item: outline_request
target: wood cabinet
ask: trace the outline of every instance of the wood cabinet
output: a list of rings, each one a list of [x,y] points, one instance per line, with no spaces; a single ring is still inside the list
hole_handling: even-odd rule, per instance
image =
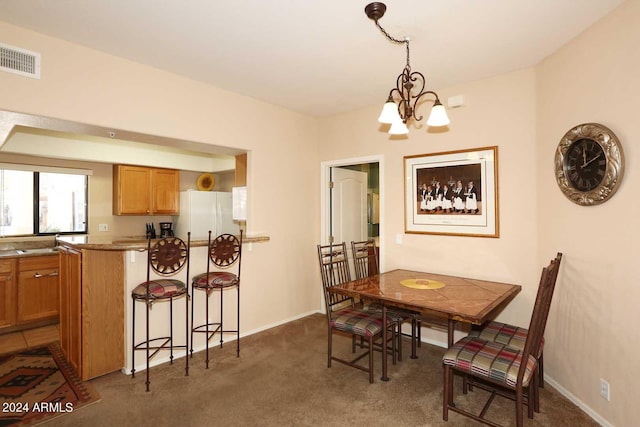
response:
[[[247,154],[246,153],[235,156],[235,179],[234,186],[247,186]]]
[[[79,250],[64,246],[60,250],[60,340],[63,353],[82,380],[86,380],[121,369],[124,365],[124,253],[119,251]]]
[[[23,257],[18,259],[18,270],[17,319],[18,324],[50,318],[57,319],[59,312],[59,286],[58,282],[59,270],[59,263],[58,256],[43,256],[39,257]]]
[[[60,264],[60,321],[59,325],[60,333],[60,342],[63,353],[75,372],[79,374],[80,370],[80,354],[81,344],[80,340],[81,322],[81,253],[71,249],[61,247],[59,252]]]
[[[16,266],[15,259],[12,258],[8,259],[0,260],[0,329],[3,328],[15,325],[16,321],[16,283],[15,275]]]
[[[179,171],[177,170],[125,165],[113,165],[113,215],[179,215]]]

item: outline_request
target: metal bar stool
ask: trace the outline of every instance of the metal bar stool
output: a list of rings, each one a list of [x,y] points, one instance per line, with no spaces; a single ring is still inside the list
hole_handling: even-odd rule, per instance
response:
[[[133,288],[132,295],[132,362],[131,377],[135,378],[135,357],[136,351],[146,351],[146,391],[150,391],[149,368],[149,361],[161,350],[169,348],[170,354],[170,363],[173,364],[173,348],[185,348],[185,357],[186,361],[185,376],[189,373],[188,349],[189,327],[188,317],[189,299],[188,287],[189,267],[190,237],[189,232],[186,245],[183,240],[175,237],[169,237],[160,239],[151,247],[151,239],[147,239],[147,274],[146,281]],[[152,306],[155,302],[169,300],[170,308],[170,327],[169,336],[150,338],[150,327],[149,316]],[[173,299],[185,296],[185,345],[173,345]],[[135,309],[137,301],[146,303],[146,340],[136,344],[135,337]],[[176,275],[186,266],[186,277],[184,281],[167,278]],[[151,279],[151,270],[162,278]]]
[[[236,353],[238,358],[240,351],[240,283],[241,259],[243,233],[241,229],[239,240],[236,236],[229,234],[222,234],[213,239],[209,230],[207,264],[206,272],[194,276],[192,280],[192,293],[194,297],[191,304],[191,356],[193,356],[194,333],[205,333],[205,341],[206,355],[205,362],[207,370],[209,366],[209,342],[216,333],[220,333],[220,347],[223,347],[224,333],[236,333]],[[237,291],[237,303],[236,312],[237,316],[236,329],[224,329],[224,315],[223,309],[224,303],[224,291],[235,287]],[[195,290],[201,290],[205,292],[205,323],[194,327],[194,310]],[[220,315],[219,322],[210,321],[209,296],[215,291],[220,291]],[[229,271],[237,264],[237,273]],[[212,264],[220,270],[211,271]]]

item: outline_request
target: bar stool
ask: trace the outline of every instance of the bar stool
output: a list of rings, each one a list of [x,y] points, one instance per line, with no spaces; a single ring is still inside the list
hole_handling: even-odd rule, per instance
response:
[[[192,293],[194,297],[191,304],[191,356],[193,356],[194,333],[205,333],[205,341],[206,355],[205,362],[207,370],[209,366],[209,342],[216,333],[220,333],[220,347],[223,347],[224,333],[236,333],[236,353],[238,358],[240,351],[240,278],[242,243],[243,233],[241,229],[239,240],[236,236],[229,234],[221,234],[212,240],[211,231],[209,231],[208,241],[207,268],[206,272],[194,276],[192,280]],[[224,329],[223,321],[224,317],[223,306],[224,291],[235,287],[237,291],[237,305],[236,312],[237,318],[236,329]],[[205,323],[194,327],[194,310],[195,290],[205,291]],[[212,321],[209,315],[209,296],[215,291],[220,291],[220,317],[218,322]],[[237,272],[228,271],[237,263]],[[211,271],[211,264],[222,270]]]
[[[146,391],[150,391],[149,368],[149,361],[161,350],[170,349],[170,363],[173,364],[173,348],[185,348],[185,357],[186,361],[185,376],[189,374],[188,340],[189,336],[188,307],[189,294],[187,285],[189,273],[190,232],[188,233],[187,243],[177,237],[169,237],[160,239],[151,247],[151,239],[147,239],[147,272],[146,281],[135,287],[132,292],[132,362],[131,377],[135,378],[135,357],[136,351],[146,351]],[[170,310],[169,316],[170,326],[169,336],[150,338],[150,311],[154,303],[169,300]],[[173,345],[173,300],[185,296],[185,345]],[[135,314],[136,302],[144,302],[146,307],[146,340],[136,344],[135,337]],[[186,277],[184,281],[168,277],[177,275],[186,265]],[[151,279],[151,270],[162,278]]]

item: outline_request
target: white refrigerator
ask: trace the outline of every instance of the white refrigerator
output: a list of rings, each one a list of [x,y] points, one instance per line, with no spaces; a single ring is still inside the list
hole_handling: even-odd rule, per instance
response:
[[[232,219],[232,192],[219,192],[190,190],[180,193],[180,213],[176,219],[174,234],[182,239],[186,240],[188,231],[191,231],[191,240],[207,240],[209,230],[211,230],[213,238],[220,234],[227,233],[235,235],[239,234],[239,224]]]

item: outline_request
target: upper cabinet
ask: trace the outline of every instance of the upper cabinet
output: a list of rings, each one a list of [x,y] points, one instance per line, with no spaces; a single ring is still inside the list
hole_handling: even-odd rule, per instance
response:
[[[177,170],[124,165],[113,165],[113,215],[179,215],[179,171]]]

